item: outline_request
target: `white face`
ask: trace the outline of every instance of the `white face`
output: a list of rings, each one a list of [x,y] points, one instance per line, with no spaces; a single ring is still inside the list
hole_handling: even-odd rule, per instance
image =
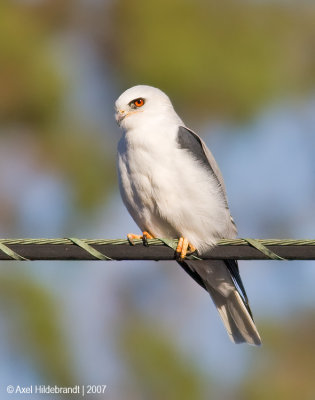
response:
[[[115,106],[116,113],[115,115],[117,123],[125,130],[136,128],[138,123],[147,123],[152,120],[170,118],[178,122],[181,122],[179,118],[175,112],[168,96],[160,90],[151,86],[139,85],[126,90],[116,101]]]

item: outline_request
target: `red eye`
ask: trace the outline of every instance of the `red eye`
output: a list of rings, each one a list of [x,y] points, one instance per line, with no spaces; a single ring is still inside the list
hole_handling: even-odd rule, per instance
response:
[[[134,101],[134,105],[137,107],[142,107],[144,104],[144,99],[140,98],[139,98],[135,100]]]

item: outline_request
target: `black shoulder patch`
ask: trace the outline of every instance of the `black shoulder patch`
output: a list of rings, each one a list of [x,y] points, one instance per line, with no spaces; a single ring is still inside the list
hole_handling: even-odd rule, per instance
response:
[[[197,160],[205,167],[214,175],[215,175],[211,166],[205,154],[201,143],[199,138],[192,132],[186,128],[181,125],[178,130],[177,139],[180,148],[187,150],[191,153],[193,157]]]

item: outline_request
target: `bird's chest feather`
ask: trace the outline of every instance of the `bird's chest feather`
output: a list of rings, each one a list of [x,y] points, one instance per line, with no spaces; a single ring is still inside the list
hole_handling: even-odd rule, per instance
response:
[[[182,236],[186,237],[199,249],[213,243],[211,238],[218,237],[223,237],[227,222],[229,218],[216,181],[202,165],[186,149],[179,148],[175,131],[172,137],[161,134],[153,136],[141,136],[123,137],[118,147],[118,164],[120,179],[120,188],[123,200],[133,218],[142,230],[147,230],[156,237],[177,237]],[[203,238],[199,233],[203,231]]]
[[[119,157],[118,164],[120,176],[120,180],[123,196],[128,203],[139,210],[145,208],[152,211],[158,207],[159,199],[167,196],[171,189],[173,180],[176,179],[176,175],[172,169],[172,157],[174,152],[175,142],[170,139],[164,140],[153,137],[138,137],[135,135],[131,138],[123,138],[119,146]]]

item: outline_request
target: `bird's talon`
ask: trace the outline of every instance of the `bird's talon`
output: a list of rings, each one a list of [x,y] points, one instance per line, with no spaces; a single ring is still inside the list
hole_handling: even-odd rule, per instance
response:
[[[180,236],[176,250],[176,258],[180,260],[182,260],[186,257],[188,249],[190,249],[191,250],[193,248],[195,250],[194,246],[193,246],[189,243],[187,238],[181,237]]]
[[[198,250],[190,243],[189,242],[188,248],[188,252],[187,252],[189,255],[194,253]]]
[[[130,244],[134,246],[135,246],[134,239],[142,239],[143,243],[144,246],[148,246],[147,238],[148,239],[153,239],[153,236],[147,232],[145,231],[144,230],[143,235],[139,235],[133,234],[131,233],[127,234],[127,238]]]
[[[180,237],[178,241],[178,246],[177,244],[176,252],[175,257],[176,255],[176,259],[180,259],[182,249],[183,241],[183,237]]]
[[[127,236],[128,241],[130,245],[135,246],[135,244],[133,240],[134,239],[132,239]]]
[[[127,238],[130,244],[134,246],[135,246],[135,244],[133,240],[135,239],[139,239],[143,238],[139,235],[134,234],[130,233],[128,235],[127,233]]]
[[[148,241],[148,239],[153,239],[153,236],[146,231],[143,231],[142,239],[143,241],[143,245],[147,247],[149,246]]]
[[[151,234],[146,231],[143,231],[143,236],[144,236],[148,239],[154,239],[154,238]]]
[[[150,246],[149,245],[147,240],[147,236],[145,235],[142,236],[143,245],[146,247]]]

